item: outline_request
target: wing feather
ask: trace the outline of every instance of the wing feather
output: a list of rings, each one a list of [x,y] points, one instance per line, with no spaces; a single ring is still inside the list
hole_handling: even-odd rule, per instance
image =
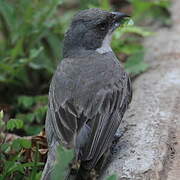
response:
[[[99,110],[98,112],[92,120],[93,122],[91,129],[92,127],[92,132],[89,140],[83,150],[83,155],[82,159],[86,162],[86,168],[90,169],[95,166],[98,161],[107,149],[111,144],[114,136],[120,124],[122,118],[126,110],[131,99],[132,92],[131,91],[130,80],[127,78],[125,78],[123,84],[116,84],[105,91],[104,90],[100,93],[98,94],[101,94],[101,98],[103,98],[103,101],[98,101],[103,103],[99,105]]]

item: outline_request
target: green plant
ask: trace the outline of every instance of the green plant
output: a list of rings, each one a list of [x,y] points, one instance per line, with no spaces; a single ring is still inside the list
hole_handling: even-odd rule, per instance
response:
[[[36,148],[36,154],[35,152],[34,162],[27,162],[27,160],[23,154],[25,149],[29,149],[33,147],[32,146],[31,141],[23,138],[18,138],[10,142],[6,141],[6,136],[1,133],[0,136],[0,155],[1,153],[0,160],[0,180],[9,179],[13,179],[14,175],[15,175],[17,180],[20,179],[28,179],[23,177],[27,176],[25,175],[28,173],[33,180],[39,180],[40,174],[41,173],[38,169],[38,167],[41,167],[44,163],[38,161],[38,155],[37,157],[38,152],[38,148]],[[21,127],[22,123],[20,120],[14,120],[16,119],[11,120],[6,124],[7,123],[2,123],[3,119],[3,111],[1,111],[0,114],[0,128],[9,129],[14,130],[12,129]]]
[[[0,131],[1,129],[0,133],[1,131],[0,136],[0,142],[3,141],[4,136],[3,138],[2,133],[2,132],[6,130],[10,130],[19,129],[23,127],[23,121],[19,119],[11,119],[5,123],[3,120],[4,116],[4,113],[2,109],[0,112]]]
[[[144,47],[140,44],[139,39],[139,37],[146,37],[152,35],[152,33],[144,29],[144,28],[132,25],[124,25],[124,26],[119,28],[114,34],[112,43],[112,47],[117,54],[120,53],[126,54],[128,57],[124,65],[127,71],[128,72],[133,75],[136,75],[145,71],[148,67],[148,66],[144,61]],[[124,38],[122,37],[125,36],[127,37]],[[128,34],[129,36],[126,36]]]
[[[3,110],[1,110],[0,113],[0,129],[4,127],[4,123],[5,124],[3,120],[4,114]]]
[[[56,158],[57,156],[57,162],[55,166],[55,169],[53,173],[53,180],[65,179],[65,178],[67,175],[69,171],[69,165],[72,161],[74,156],[74,150],[70,150],[63,148],[65,147],[59,146],[58,148]]]
[[[149,65],[144,62],[144,53],[145,49],[144,48],[141,44],[140,37],[144,37],[148,36],[153,35],[153,33],[148,31],[145,29],[139,26],[126,26],[124,27],[119,29],[119,31],[116,31],[113,39],[112,46],[115,51],[115,52],[120,54],[122,53],[127,55],[127,59],[125,63],[125,67],[128,72],[133,75],[137,75],[147,70]],[[167,0],[151,1],[133,0],[129,0],[133,8],[133,12],[132,15],[133,19],[136,23],[150,17],[154,19],[159,20],[163,23],[167,25],[171,24],[170,23],[170,19],[169,18],[170,16],[167,9],[171,3]],[[128,34],[128,36],[124,36],[127,38],[122,38],[122,36]]]
[[[168,10],[168,8],[170,5],[170,1],[168,0],[153,0],[149,1],[137,0],[127,0],[132,4],[133,8],[133,17],[137,20],[139,21],[145,19],[145,18],[149,18],[156,19],[156,21],[159,20],[162,24],[169,25],[171,24],[170,18],[170,14]]]
[[[22,87],[26,89],[34,89],[36,86],[36,93],[41,91],[42,87],[40,82],[44,79],[45,80],[49,79],[52,74],[61,55],[62,43],[63,36],[64,32],[64,28],[65,24],[61,17],[57,15],[57,9],[62,2],[62,0],[49,0],[39,1],[35,0],[31,1],[27,0],[15,1],[8,1],[0,0],[0,80],[1,86],[8,86],[9,89],[13,88],[13,92],[20,91]]]
[[[38,171],[37,167],[41,167],[45,164],[41,162],[38,162],[38,159],[34,158],[34,162],[26,162],[28,161],[23,158],[23,150],[31,148],[31,142],[28,140],[19,138],[10,143],[5,143],[0,145],[0,151],[1,155],[0,160],[1,163],[0,168],[0,179],[3,180],[8,178],[6,177],[11,177],[8,179],[13,179],[14,174],[15,175],[17,180],[22,178],[25,179],[29,179],[27,178],[23,178],[28,174],[33,177],[36,177],[36,173],[37,175],[39,170]],[[33,180],[35,179],[39,180],[36,178],[32,178]],[[38,153],[38,150],[35,152]]]
[[[22,120],[24,124],[23,129],[24,130],[26,135],[35,135],[39,133],[43,129],[42,122],[43,124],[45,119],[47,108],[48,100],[47,95],[42,95],[38,96],[20,96],[17,98],[17,102],[15,105],[18,111],[16,113],[15,119],[20,119]]]
[[[117,176],[115,174],[110,176],[105,180],[118,180]]]
[[[14,107],[15,105],[16,110],[15,114],[15,118],[11,118],[11,119],[7,121],[6,125],[6,129],[5,129],[2,127],[0,127],[4,130],[11,132],[16,132],[16,134],[21,135],[35,135],[40,133],[43,129],[43,128],[42,124],[44,124],[47,108],[48,100],[47,95],[41,95],[39,96],[19,96],[17,99],[17,103],[16,101]],[[0,126],[3,125],[5,125],[4,120],[3,122],[0,118]],[[3,110],[0,115],[1,117],[3,114]]]

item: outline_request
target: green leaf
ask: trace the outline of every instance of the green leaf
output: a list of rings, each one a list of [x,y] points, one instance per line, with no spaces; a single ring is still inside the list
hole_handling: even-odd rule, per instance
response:
[[[0,69],[6,72],[7,73],[8,72],[10,74],[14,75],[15,72],[14,67],[11,66],[6,63],[8,62],[3,62],[5,63],[0,63]]]
[[[19,152],[20,151],[22,147],[21,148],[21,144],[20,144],[18,139],[15,139],[12,143],[11,148],[12,146],[12,150],[13,149],[17,152]]]
[[[24,130],[26,131],[27,135],[36,135],[42,131],[43,127],[42,125],[34,125],[32,126],[28,124],[29,125],[25,125]]]
[[[48,102],[48,96],[46,95],[42,95],[40,96],[36,96],[35,99],[36,103],[38,103],[46,105]]]
[[[0,120],[2,120],[4,116],[4,113],[2,109],[0,112]]]
[[[11,130],[11,131],[15,129],[19,129],[23,127],[24,124],[22,120],[18,119],[10,119],[7,123],[6,128],[8,129],[6,130]]]
[[[9,33],[12,32],[13,32],[14,27],[16,26],[16,22],[14,16],[14,10],[12,6],[7,1],[1,0],[0,1],[0,15],[2,15],[2,17],[4,24],[3,22],[4,27],[2,28],[3,30],[4,31],[6,30],[7,32],[2,32],[5,34],[3,34],[8,41],[10,37],[7,37],[7,36],[12,34]]]
[[[10,150],[10,144],[8,143],[3,143],[5,144],[1,144],[0,147],[1,151],[6,153],[7,152]]]
[[[34,98],[29,96],[21,96],[18,98],[18,102],[19,106],[21,106],[26,109],[27,109],[31,108],[34,103]]]
[[[42,175],[42,171],[41,171],[37,173],[36,172],[35,179],[33,180],[40,180]],[[43,164],[44,166],[44,163]]]
[[[33,122],[35,118],[35,114],[33,113],[26,113],[28,114],[23,114],[25,119],[22,119],[27,122],[25,123],[32,123]]]
[[[33,162],[29,162],[27,163],[23,163],[22,162],[21,167],[26,168],[24,167],[29,167],[38,166],[36,167],[40,166],[44,166],[44,163],[40,162],[37,162],[36,164]]]
[[[39,55],[43,50],[44,49],[41,45],[41,47],[38,48],[40,49],[31,49],[30,52],[30,58],[33,59],[39,56]]]
[[[68,172],[69,163],[71,162],[74,156],[74,151],[72,150],[68,150],[65,148],[61,146],[59,146],[58,149],[56,157],[57,157],[57,162],[55,166],[55,168],[53,174],[53,180],[65,179],[66,176]]]
[[[100,0],[100,7],[105,10],[111,10],[111,8],[110,1],[108,0]]]
[[[139,44],[136,44],[130,43],[126,45],[125,45],[120,48],[120,52],[122,52],[128,55],[131,55],[136,53],[140,51],[141,50],[143,50],[143,46]]]
[[[118,178],[116,174],[110,176],[105,180],[118,180]]]
[[[26,139],[19,139],[19,142],[23,148],[31,148],[31,141]]]
[[[0,82],[6,82],[6,77],[4,75],[0,75]]]
[[[26,114],[18,113],[20,114],[16,114],[16,119],[21,119],[24,123],[24,125],[28,125],[33,122],[35,118],[35,114],[33,113],[24,113]]]
[[[20,165],[19,167],[20,163],[12,161],[6,161],[5,165],[6,175],[7,173],[6,177],[8,174],[14,173],[12,172],[18,171],[22,173],[23,173],[23,169]]]
[[[22,148],[27,148],[25,149],[31,148],[31,141],[26,139],[20,138],[15,140],[14,140],[12,145],[14,149],[19,148],[19,147]]]
[[[3,128],[5,124],[4,120],[3,122],[4,113],[2,109],[0,112],[0,128]]]
[[[47,110],[47,106],[41,106],[43,107],[39,107],[39,108],[35,110],[35,115],[37,122],[40,122],[38,123],[42,122],[42,121],[46,114]]]
[[[142,28],[143,27],[133,26],[125,26],[121,28],[119,28],[119,30],[121,34],[128,33],[134,33],[139,35],[145,37],[152,35],[153,35],[153,33],[149,31]]]
[[[23,39],[19,39],[16,44],[15,46],[11,51],[11,55],[13,59],[17,57],[18,56],[22,55],[23,53]]]
[[[143,61],[144,55],[144,53],[142,52],[140,52],[135,54],[131,56],[130,56],[125,64],[125,68],[127,71],[128,72],[133,74],[136,75],[147,70],[148,66],[148,64],[147,64]]]

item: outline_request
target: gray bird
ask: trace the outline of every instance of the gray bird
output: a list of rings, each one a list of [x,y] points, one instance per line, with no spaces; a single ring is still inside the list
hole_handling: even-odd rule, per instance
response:
[[[113,31],[122,24],[123,20],[128,15],[118,12],[110,12],[95,8],[84,10],[75,15],[69,29],[65,35],[63,53],[63,59],[58,66],[51,83],[49,93],[49,106],[47,114],[45,127],[46,131],[49,150],[47,161],[42,176],[42,180],[50,180],[55,160],[57,146],[60,144],[67,148],[75,149],[76,161],[80,161],[80,168],[78,172],[77,179],[91,179],[90,172],[96,169],[97,165],[104,161],[106,152],[110,149],[113,140],[122,118],[131,100],[132,95],[131,82],[128,74],[124,71],[110,46],[111,38]]]

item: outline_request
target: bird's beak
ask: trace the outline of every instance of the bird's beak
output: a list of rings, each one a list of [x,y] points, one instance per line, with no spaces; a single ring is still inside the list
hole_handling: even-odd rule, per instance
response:
[[[112,23],[112,31],[113,31],[122,24],[124,19],[131,17],[130,16],[124,13],[118,12],[113,12],[111,13],[113,18]]]
[[[113,17],[115,21],[118,21],[124,18],[129,17],[130,17],[130,16],[124,13],[118,12],[112,12],[111,14],[115,17]]]

